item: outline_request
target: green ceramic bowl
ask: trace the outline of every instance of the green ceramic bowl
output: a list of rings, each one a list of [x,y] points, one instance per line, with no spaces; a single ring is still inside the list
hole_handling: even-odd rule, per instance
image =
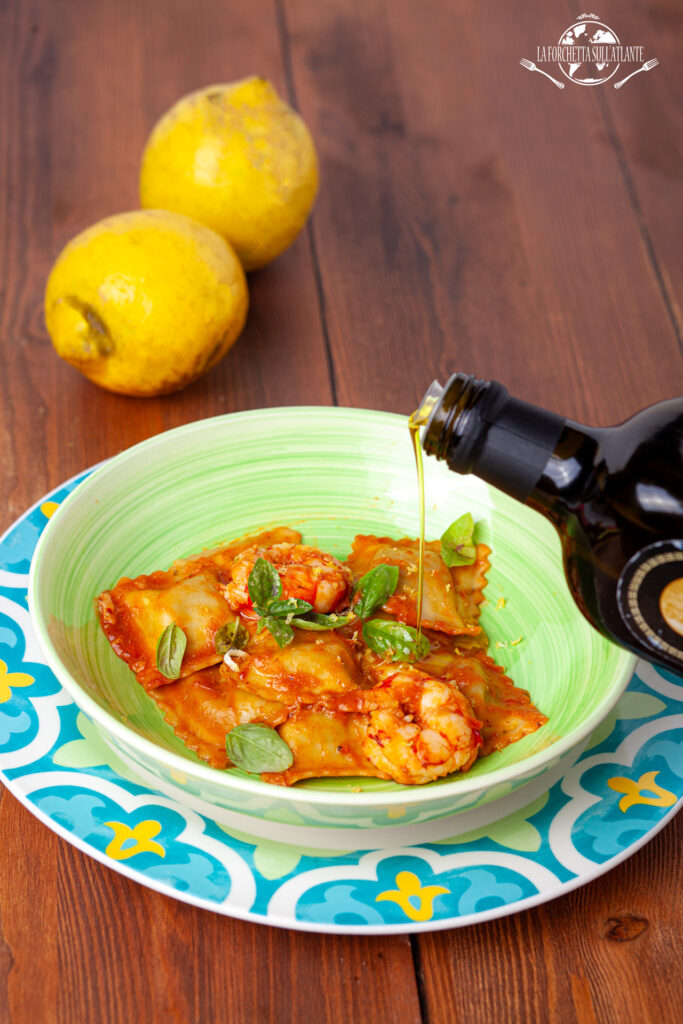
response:
[[[471,771],[417,788],[371,779],[312,780],[288,789],[270,785],[236,770],[220,771],[206,766],[185,748],[101,633],[93,607],[94,596],[121,578],[167,567],[175,559],[273,524],[289,524],[302,531],[305,540],[343,558],[356,532],[416,536],[418,529],[416,475],[406,418],[377,412],[334,408],[303,407],[260,410],[199,421],[152,438],[113,458],[88,477],[52,516],[34,555],[29,586],[31,618],[50,666],[78,706],[90,717],[111,747],[142,780],[220,820],[225,812],[308,826],[350,828],[423,822],[477,807],[510,793],[578,755],[593,729],[610,711],[630,679],[635,658],[608,642],[584,621],[567,590],[556,531],[541,517],[474,478],[459,477],[434,460],[426,459],[427,536],[435,539],[455,517],[470,510],[494,551],[482,621],[492,640],[492,655],[550,718],[546,726],[520,742],[477,762]]]

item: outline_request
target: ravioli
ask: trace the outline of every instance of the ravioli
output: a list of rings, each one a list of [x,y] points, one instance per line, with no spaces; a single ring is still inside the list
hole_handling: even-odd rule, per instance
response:
[[[481,631],[477,622],[485,584],[490,550],[485,544],[476,545],[476,560],[472,566],[448,568],[440,556],[440,542],[426,543],[422,612],[422,625],[452,635],[476,635]],[[354,539],[351,553],[346,563],[357,580],[376,566],[382,563],[399,566],[399,581],[395,593],[383,604],[383,610],[408,625],[417,627],[417,614],[419,541],[410,539],[394,540],[390,538],[358,535]]]
[[[353,690],[366,684],[359,668],[352,643],[334,630],[317,632],[296,629],[292,642],[280,649],[268,632],[264,631],[249,644],[248,656],[240,661],[239,678],[251,691],[267,698],[281,701],[290,707],[315,703],[325,694]]]
[[[240,724],[257,723],[274,727],[287,720],[288,710],[282,703],[267,700],[241,687],[236,679],[222,670],[224,666],[216,665],[152,690],[151,695],[163,713],[166,721],[188,748],[214,768],[226,768],[229,764],[226,752],[226,738],[231,729]]]
[[[230,768],[225,739],[233,728],[250,723],[274,729],[292,753],[292,765],[284,771],[261,773],[262,780],[286,786],[307,778],[371,776],[405,785],[420,785],[470,767],[479,756],[504,748],[547,722],[525,691],[517,688],[487,653],[488,640],[478,621],[491,549],[480,543],[473,565],[448,568],[441,557],[439,541],[426,544],[422,626],[430,651],[419,663],[392,662],[385,648],[364,640],[361,620],[354,615],[351,585],[380,563],[399,567],[398,586],[384,603],[380,617],[417,626],[418,541],[358,535],[345,565],[310,545],[301,544],[301,534],[286,527],[278,527],[175,562],[169,570],[120,581],[96,600],[102,627],[116,653],[128,664],[186,747],[215,769]],[[177,680],[170,680],[156,668],[158,638],[171,623],[182,629],[187,641]],[[225,624],[237,621],[243,628],[233,636],[237,646],[224,657],[216,648],[216,632]],[[254,607],[250,593],[258,593],[265,607]],[[341,612],[343,624],[337,629],[325,628],[337,622]],[[290,611],[293,600],[307,603]]]
[[[164,630],[173,622],[182,629],[188,639],[180,670],[181,678],[220,662],[222,657],[215,649],[215,634],[222,626],[235,620],[236,616],[228,604],[223,589],[230,579],[230,568],[236,555],[255,542],[273,543],[294,537],[300,539],[300,534],[287,528],[278,528],[174,563],[168,571],[159,571],[133,579],[123,578],[110,590],[102,592],[97,599],[97,608],[102,628],[116,654],[126,662],[146,690],[169,684],[170,680],[158,670],[156,662],[157,643]]]
[[[364,750],[366,731],[365,716],[347,714],[312,708],[302,708],[292,712],[285,723],[278,728],[279,736],[290,746],[294,759],[292,766],[283,772],[262,774],[262,780],[282,785],[290,785],[303,779],[317,777],[372,776],[386,779],[391,777],[377,769]]]

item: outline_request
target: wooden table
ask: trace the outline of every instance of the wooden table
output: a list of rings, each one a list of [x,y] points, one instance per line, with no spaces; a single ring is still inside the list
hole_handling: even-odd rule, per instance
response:
[[[152,434],[201,417],[265,405],[335,404],[410,412],[428,382],[458,368],[502,380],[517,395],[590,423],[612,424],[649,403],[683,392],[681,218],[681,107],[674,104],[680,25],[674,0],[604,4],[600,11],[625,43],[642,43],[662,64],[621,89],[568,86],[562,91],[518,63],[557,38],[576,13],[570,4],[394,0],[165,0],[14,1],[0,9],[2,202],[2,529],[60,481]],[[411,937],[334,937],[275,930],[200,911],[147,890],[95,862],[49,832],[4,790],[0,796],[0,1022],[254,1021],[373,1022],[672,1021],[680,989],[680,819],[609,875],[548,905],[481,926]],[[53,354],[42,322],[43,287],[52,261],[67,239],[104,215],[136,207],[139,154],[154,120],[182,93],[256,72],[265,74],[303,114],[315,135],[321,159],[321,191],[311,225],[289,252],[250,280],[252,308],[244,337],[209,376],[180,394],[153,400],[126,399],[99,391]]]

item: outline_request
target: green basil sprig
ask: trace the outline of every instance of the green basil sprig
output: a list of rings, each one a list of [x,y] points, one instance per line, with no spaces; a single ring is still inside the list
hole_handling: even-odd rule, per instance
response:
[[[216,633],[214,640],[216,653],[223,655],[229,650],[244,650],[249,640],[249,632],[237,618],[232,622],[225,623]]]
[[[382,563],[376,566],[363,576],[356,586],[357,599],[354,605],[354,612],[362,619],[366,619],[386,602],[394,593],[398,584],[399,574],[399,566]]]
[[[259,558],[255,563],[248,580],[248,588],[254,609],[259,616],[257,632],[267,628],[281,648],[292,642],[294,635],[294,626],[301,629],[319,631],[339,628],[349,622],[353,617],[352,613],[341,615],[325,615],[313,612],[313,605],[306,601],[294,598],[281,599],[282,589],[280,577],[275,567],[265,559]]]
[[[279,647],[283,648],[291,642],[294,636],[294,631],[292,627],[286,620],[277,618],[269,615],[265,615],[260,618],[257,627],[257,632],[260,632],[262,628],[266,628],[271,634],[276,641]]]
[[[279,618],[286,618],[293,615],[302,615],[312,611],[312,606],[309,602],[299,599],[289,598],[284,600],[274,600],[267,605],[267,614],[272,617]]]
[[[448,567],[452,567],[473,564],[476,557],[476,548],[473,540],[474,522],[471,513],[465,513],[450,525],[441,537],[441,557]]]
[[[315,631],[323,631],[337,629],[346,625],[355,618],[353,613],[335,614],[336,613],[326,614],[312,612],[305,618],[297,617],[291,618],[291,625],[301,629]]]
[[[276,568],[264,558],[257,558],[248,578],[248,590],[254,609],[259,616],[257,627],[258,634],[263,628],[267,628],[280,647],[284,647],[293,639],[294,631],[287,620],[292,618],[296,614],[302,614],[312,610],[312,605],[308,602],[290,598],[281,601],[282,585]]]
[[[273,727],[252,723],[235,726],[226,736],[226,748],[227,756],[234,765],[249,773],[274,772],[283,771],[292,766],[294,758],[291,749]]]
[[[179,679],[181,665],[187,642],[187,638],[183,630],[174,623],[170,623],[164,630],[158,640],[156,650],[156,663],[158,671],[169,679]]]
[[[373,619],[364,624],[362,634],[364,640],[368,647],[376,653],[393,661],[416,661],[421,660],[429,654],[429,642],[425,636],[417,633],[416,629],[399,622],[380,619]]]
[[[248,580],[248,592],[254,608],[261,613],[271,602],[280,598],[282,591],[282,584],[278,573],[275,567],[265,559],[258,557],[250,573]]]

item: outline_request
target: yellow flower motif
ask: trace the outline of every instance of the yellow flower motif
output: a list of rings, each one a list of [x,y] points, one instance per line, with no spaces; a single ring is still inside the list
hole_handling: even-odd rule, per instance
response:
[[[28,674],[16,672],[9,673],[8,668],[5,662],[0,659],[0,704],[5,702],[11,698],[11,687],[25,687],[29,686],[34,682],[34,678]]]
[[[47,501],[42,503],[40,507],[41,512],[49,519],[54,513],[59,506],[59,503],[52,501]]]
[[[158,835],[161,830],[161,824],[154,820],[144,820],[133,828],[124,823],[113,821],[105,823],[114,833],[114,837],[107,846],[105,853],[114,859],[125,860],[139,853],[146,852],[156,853],[163,858],[165,854],[165,848],[151,838]],[[132,840],[134,844],[124,848],[124,844],[128,843]]]
[[[608,780],[608,786],[615,791],[626,794],[620,799],[618,806],[621,811],[625,812],[631,807],[637,804],[665,807],[673,806],[676,801],[676,796],[656,783],[657,771],[652,771],[643,774],[636,782],[626,777],[613,777]],[[648,796],[642,796],[644,791],[656,795]]]
[[[398,890],[387,890],[377,895],[375,902],[390,900],[397,903],[408,917],[415,921],[426,921],[431,919],[433,915],[433,901],[438,895],[450,892],[449,889],[438,885],[422,886],[417,875],[408,871],[402,871],[397,874],[395,881]],[[415,906],[412,901],[417,900],[419,905]]]

